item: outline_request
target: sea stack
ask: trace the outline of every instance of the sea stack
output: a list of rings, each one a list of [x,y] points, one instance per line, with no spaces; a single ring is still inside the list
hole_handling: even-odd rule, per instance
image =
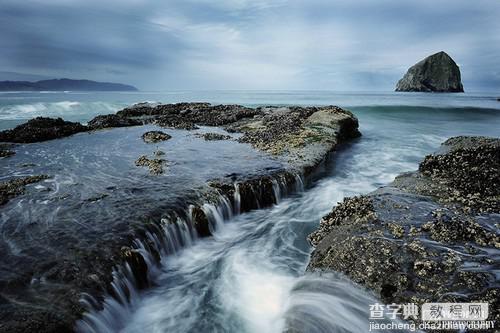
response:
[[[461,80],[460,69],[453,59],[445,52],[441,51],[426,58],[411,67],[403,77],[398,82],[396,86],[396,91],[403,92],[464,92],[463,86]]]

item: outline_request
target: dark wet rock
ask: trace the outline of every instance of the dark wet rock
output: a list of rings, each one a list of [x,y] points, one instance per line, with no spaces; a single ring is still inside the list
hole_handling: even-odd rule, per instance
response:
[[[37,164],[33,163],[21,163],[23,164],[19,164],[18,167],[23,168],[29,168],[37,166]]]
[[[88,122],[89,129],[101,129],[106,128],[125,127],[142,125],[141,121],[135,119],[123,117],[113,114],[108,115],[101,115],[97,116]]]
[[[163,127],[189,130],[198,129],[197,125],[214,126],[220,126],[233,123],[243,118],[253,117],[257,112],[256,109],[248,108],[237,105],[212,105],[208,103],[187,103],[165,104],[157,104],[141,103],[117,112],[118,116],[140,120],[147,123],[153,123]]]
[[[0,158],[3,157],[9,157],[16,154],[15,153],[15,152],[9,149],[12,147],[12,146],[8,144],[0,144]]]
[[[500,139],[476,137],[456,137],[446,141],[438,153],[426,157],[419,167],[419,172],[402,174],[391,185],[364,196],[347,198],[322,219],[318,229],[308,237],[315,247],[308,270],[330,270],[342,272],[354,281],[374,290],[386,304],[438,302],[488,302],[493,313],[489,319],[500,319],[500,284],[495,274],[500,257],[500,236],[498,229],[500,218],[499,196],[500,166]]]
[[[217,133],[203,133],[201,134],[196,134],[197,137],[200,137],[207,141],[212,141],[229,140],[233,138],[231,136]]]
[[[0,182],[0,205],[7,203],[9,199],[24,193],[26,185],[38,182],[50,177],[46,175],[38,175],[36,176],[30,176],[18,178],[3,182]]]
[[[163,173],[164,171],[163,167],[166,162],[164,159],[154,158],[151,159],[144,155],[141,155],[135,162],[136,166],[143,166],[148,167],[149,171],[152,175],[158,175]]]
[[[160,131],[150,131],[145,133],[142,136],[143,141],[147,143],[155,143],[168,140],[172,137],[168,134]]]
[[[201,237],[207,237],[211,235],[211,232],[209,228],[209,222],[207,217],[204,211],[199,207],[194,206],[191,212],[192,218],[197,234]]]
[[[146,103],[138,103],[134,105],[117,112],[117,115],[125,117],[136,117],[153,116],[157,116],[173,114],[179,114],[182,112],[186,112],[190,110],[193,110],[210,106],[210,103],[184,103],[168,104]]]
[[[38,117],[18,126],[13,129],[0,132],[0,142],[30,143],[44,141],[69,136],[89,129],[79,123],[65,121],[60,118],[55,119],[53,118]]]
[[[453,59],[446,53],[441,51],[426,58],[411,67],[404,76],[397,84],[396,91],[432,92],[464,92],[461,79],[460,69]]]
[[[199,127],[195,125],[192,121],[182,119],[175,115],[170,115],[168,116],[160,116],[156,118],[153,122],[153,124],[166,128],[170,128],[188,130],[192,130],[199,129]]]
[[[102,193],[97,195],[86,199],[85,201],[90,202],[96,202],[105,198],[109,196],[110,195],[106,193]]]

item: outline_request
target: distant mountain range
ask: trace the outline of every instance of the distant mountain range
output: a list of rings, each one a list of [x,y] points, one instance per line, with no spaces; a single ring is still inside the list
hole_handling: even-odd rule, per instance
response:
[[[62,78],[64,79],[57,79],[43,80],[34,82],[26,81],[0,81],[0,91],[137,91],[138,89],[134,86],[117,83],[99,82],[88,80],[75,80]]]

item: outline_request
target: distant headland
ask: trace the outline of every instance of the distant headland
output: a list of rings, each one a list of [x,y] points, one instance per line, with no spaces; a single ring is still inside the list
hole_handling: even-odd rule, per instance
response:
[[[64,78],[62,79],[57,79],[43,80],[34,82],[26,81],[0,81],[0,91],[139,91],[136,87],[129,85],[117,83],[99,82],[88,80],[76,80]]]

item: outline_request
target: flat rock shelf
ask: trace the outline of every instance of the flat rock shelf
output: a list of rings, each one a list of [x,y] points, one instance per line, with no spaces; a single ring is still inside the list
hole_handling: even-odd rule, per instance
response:
[[[71,332],[85,324],[84,312],[102,309],[106,296],[126,302],[135,288],[140,289],[150,286],[154,266],[163,254],[188,245],[191,238],[210,236],[222,218],[271,205],[283,194],[294,191],[340,143],[359,136],[358,121],[350,112],[334,106],[318,107],[269,107],[249,108],[237,105],[211,105],[206,103],[152,104],[142,103],[107,116],[99,116],[85,125],[43,118],[0,134],[4,141],[21,143],[7,146],[9,153],[0,159],[1,229],[0,248],[3,255],[0,260],[0,315],[2,332]],[[168,139],[145,143],[142,134],[153,131]],[[135,286],[119,285],[121,274],[130,276]],[[154,168],[142,161],[155,161]]]

